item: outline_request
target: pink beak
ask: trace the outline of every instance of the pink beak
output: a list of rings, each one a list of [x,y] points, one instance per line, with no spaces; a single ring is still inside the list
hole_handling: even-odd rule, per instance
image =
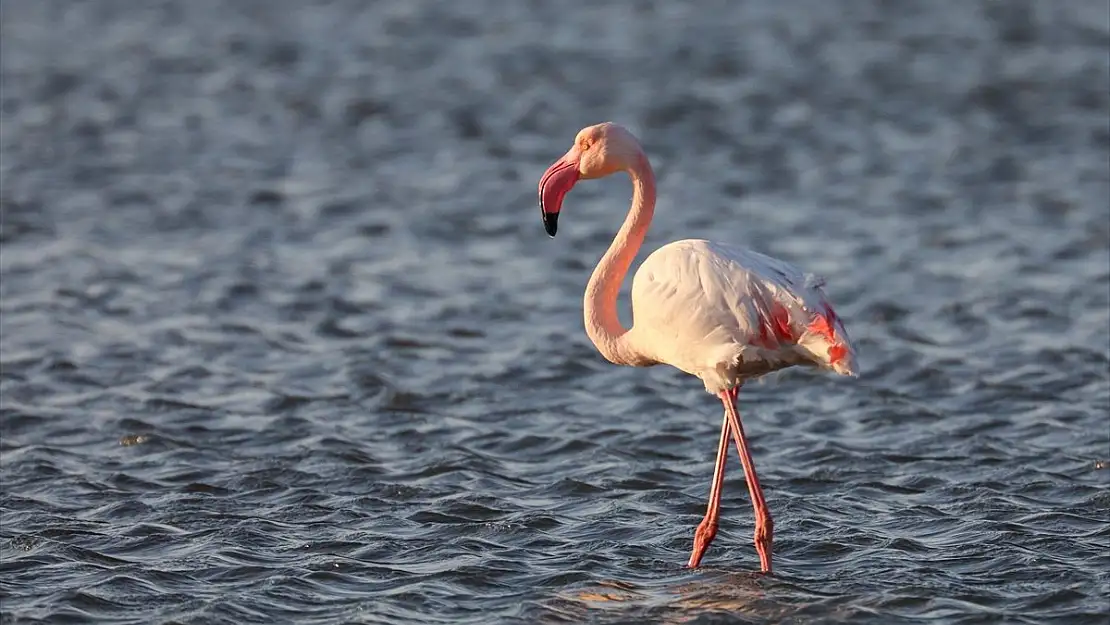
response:
[[[555,162],[546,170],[539,183],[539,201],[544,228],[549,236],[554,237],[557,231],[558,217],[564,197],[578,181],[580,177],[577,159],[572,157],[568,154]]]

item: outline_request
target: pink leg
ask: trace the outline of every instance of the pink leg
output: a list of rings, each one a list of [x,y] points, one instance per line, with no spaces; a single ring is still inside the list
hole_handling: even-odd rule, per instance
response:
[[[755,515],[754,543],[761,560],[761,570],[765,573],[772,573],[772,557],[773,521],[764,498],[750,453],[742,425],[736,407],[738,388],[734,388],[719,394],[725,407],[726,415],[743,467]]]
[[[693,550],[687,566],[695,569],[699,564],[705,552],[715,536],[718,528],[718,520],[720,504],[720,495],[728,453],[729,429],[729,423],[727,413],[722,424],[713,478],[706,515],[696,529]]]

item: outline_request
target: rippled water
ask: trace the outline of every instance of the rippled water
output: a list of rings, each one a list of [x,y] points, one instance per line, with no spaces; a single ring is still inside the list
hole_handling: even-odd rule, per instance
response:
[[[1105,1],[774,2],[256,1],[216,2],[10,1],[2,6],[0,216],[2,322],[0,584],[3,623],[661,622],[1106,623],[1110,590],[1110,15]],[[659,172],[660,203],[648,249],[677,238],[705,236],[754,247],[823,274],[860,351],[863,377],[855,382],[799,369],[745,389],[740,404],[776,524],[776,575],[758,575],[749,502],[737,462],[726,480],[721,530],[699,571],[683,568],[706,502],[721,408],[697,381],[673,370],[611,367],[597,355],[581,330],[581,290],[628,205],[626,179],[583,184],[568,198],[557,240],[545,237],[535,205],[535,180],[582,126],[612,118],[640,134]]]

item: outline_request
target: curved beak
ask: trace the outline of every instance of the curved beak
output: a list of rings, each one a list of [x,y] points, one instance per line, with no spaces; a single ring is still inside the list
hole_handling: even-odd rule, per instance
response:
[[[557,232],[559,212],[546,212],[541,208],[541,216],[544,228],[546,232],[550,237],[554,237]]]
[[[568,153],[550,166],[543,175],[539,183],[539,202],[543,224],[548,235],[552,237],[556,236],[559,214],[564,197],[578,181],[580,177],[577,159]]]

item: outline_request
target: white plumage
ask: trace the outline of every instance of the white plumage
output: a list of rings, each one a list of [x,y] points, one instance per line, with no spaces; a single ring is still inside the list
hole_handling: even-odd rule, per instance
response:
[[[823,280],[782,261],[753,251],[704,240],[690,239],[668,243],[648,256],[634,276],[631,294],[634,319],[630,340],[658,362],[667,363],[702,380],[707,391],[715,394],[758,376],[794,365],[823,367],[844,375],[858,376],[854,349],[843,326],[822,291]],[[820,331],[824,326],[818,318],[830,318],[835,339]],[[796,339],[787,339],[785,329]]]

